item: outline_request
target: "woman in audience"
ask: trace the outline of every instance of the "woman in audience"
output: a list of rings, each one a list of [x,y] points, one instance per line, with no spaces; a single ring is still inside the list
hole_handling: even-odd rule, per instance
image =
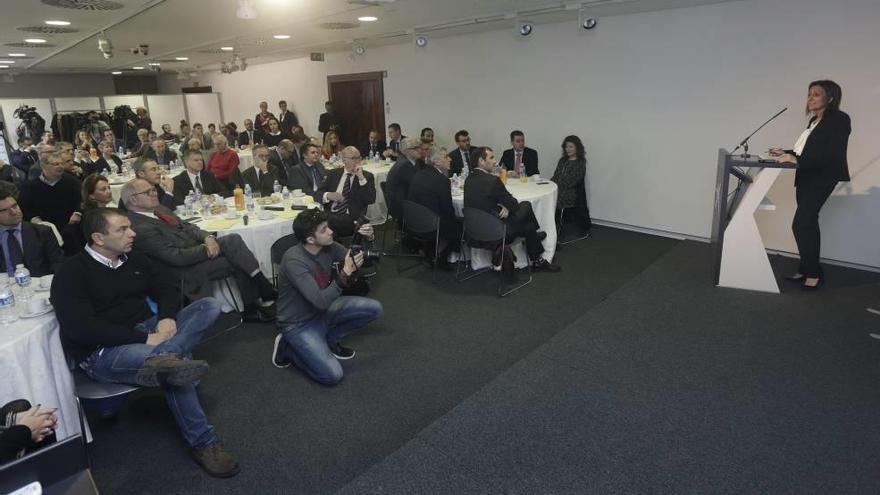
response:
[[[82,197],[81,209],[83,214],[87,211],[95,208],[114,207],[112,191],[108,181],[104,176],[97,174],[92,174],[85,177],[82,183],[81,193]],[[86,244],[86,240],[83,234],[81,223],[67,225],[62,233],[64,241],[64,250],[66,255],[71,256],[82,250]]]
[[[829,80],[820,80],[809,83],[806,111],[811,120],[790,151],[777,148],[770,149],[770,155],[776,157],[778,162],[796,164],[798,168],[795,177],[796,198],[797,206],[792,225],[793,232],[801,260],[798,272],[786,279],[802,286],[804,290],[816,290],[824,283],[824,274],[820,264],[820,241],[819,212],[840,181],[850,181],[847,158],[848,141],[851,131],[851,118],[840,109],[842,90],[838,84]]]
[[[222,124],[220,132],[227,140],[228,145],[236,149],[238,148],[238,133],[236,124],[233,122]]]
[[[273,118],[269,118],[269,132],[263,135],[263,144],[269,147],[276,147],[280,141],[286,138],[277,119]]]
[[[95,160],[88,162],[83,165],[84,171],[84,175],[99,174],[103,172],[112,173],[115,167],[116,173],[121,173],[122,160],[113,153],[113,145],[108,141],[103,141],[98,145],[102,155]]]
[[[58,419],[55,413],[57,409],[43,408],[39,406],[32,407],[29,401],[22,399],[18,399],[5,404],[0,410],[0,463],[10,462],[41,447],[55,442],[55,431]]]
[[[337,131],[328,131],[326,135],[324,145],[322,149],[322,154],[325,159],[329,159],[336,154],[337,158],[344,147],[341,143]]]
[[[87,148],[95,145],[95,144],[90,135],[86,130],[80,130],[76,133],[76,137],[74,142],[74,146],[76,150]]]
[[[561,216],[563,209],[566,209],[566,217],[577,219],[583,234],[591,228],[591,220],[585,194],[585,178],[586,166],[585,149],[580,138],[574,135],[570,135],[565,138],[562,144],[562,156],[559,160],[551,180],[558,185],[557,216],[559,224],[564,220]]]
[[[146,129],[151,132],[152,128],[152,121],[146,108],[142,107],[136,107],[136,113],[138,118],[137,127],[139,129]]]

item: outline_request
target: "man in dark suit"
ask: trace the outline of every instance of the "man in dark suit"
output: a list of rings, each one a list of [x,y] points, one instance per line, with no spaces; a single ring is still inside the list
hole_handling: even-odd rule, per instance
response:
[[[196,150],[188,150],[184,155],[185,171],[177,175],[173,180],[174,184],[173,191],[174,197],[176,204],[183,204],[188,193],[193,190],[200,190],[202,194],[218,194],[224,197],[229,197],[231,194],[213,174],[204,170],[204,160],[200,151]]]
[[[464,191],[464,206],[474,208],[495,214],[506,222],[508,238],[525,237],[526,248],[533,270],[556,272],[560,271],[560,267],[552,264],[542,257],[544,249],[541,243],[546,237],[546,233],[538,231],[540,227],[529,202],[519,202],[511,195],[499,178],[491,174],[496,163],[493,150],[487,146],[475,150],[473,156],[475,163],[474,169],[465,182]]]
[[[406,137],[402,135],[401,126],[397,123],[393,123],[388,126],[387,131],[389,140],[388,142],[388,146],[383,153],[384,158],[390,158],[396,161],[399,157],[401,140]]]
[[[450,252],[457,249],[462,233],[462,222],[456,215],[452,200],[450,180],[448,174],[451,163],[445,149],[441,148],[434,151],[427,159],[427,166],[414,175],[409,189],[408,200],[427,207],[440,217],[440,238],[446,242],[446,247],[442,249],[438,257],[442,266],[446,267],[446,260]]]
[[[450,175],[461,174],[464,167],[468,166],[469,172],[474,170],[475,164],[471,163],[470,155],[474,149],[471,146],[471,140],[468,131],[464,130],[460,130],[455,135],[455,140],[458,147],[448,154],[451,160]]]
[[[136,177],[145,180],[155,187],[157,192],[157,196],[161,205],[171,210],[175,208],[177,204],[173,195],[174,181],[169,177],[162,174],[159,166],[156,161],[150,158],[142,158],[135,161],[132,166]],[[119,205],[119,209],[125,209],[124,204],[120,198]]]
[[[230,272],[235,278],[245,306],[242,316],[248,321],[264,322],[274,320],[272,304],[277,298],[277,292],[261,271],[257,259],[236,233],[217,238],[193,225],[183,221],[158,203],[154,187],[143,179],[134,179],[124,185],[121,193],[122,199],[127,208],[133,229],[136,234],[134,248],[175,271],[182,278],[184,293],[193,300],[211,296],[214,290],[210,281],[222,278]]]
[[[301,163],[291,168],[286,178],[288,189],[292,192],[297,189],[301,189],[305,195],[312,195],[320,188],[327,174],[327,170],[320,161],[321,151],[320,147],[313,143],[307,143],[302,148],[303,159]]]
[[[321,186],[313,195],[316,202],[323,205],[325,210],[328,214],[328,221],[331,228],[337,236],[346,237],[353,234],[355,222],[366,214],[368,206],[376,202],[376,190],[374,178],[372,174],[363,170],[359,151],[353,145],[343,149],[340,153],[344,167],[330,170]]]
[[[400,151],[400,157],[395,164],[389,171],[385,182],[389,203],[388,207],[393,218],[397,221],[398,225],[402,225],[403,214],[402,203],[409,195],[409,190],[412,179],[418,170],[417,163],[423,159],[421,144],[420,140],[409,138],[402,140]]]
[[[12,278],[17,264],[23,264],[30,272],[32,277],[39,277],[53,273],[64,261],[64,255],[52,230],[46,226],[23,221],[23,215],[16,199],[8,190],[0,189],[0,240],[5,270]]]
[[[340,130],[340,122],[338,117],[333,110],[333,106],[331,100],[324,103],[326,112],[319,116],[319,123],[318,127],[319,131],[323,133],[323,137],[326,138],[326,134],[331,130]]]
[[[282,139],[274,149],[268,149],[268,163],[274,166],[284,185],[287,185],[287,177],[290,173],[290,169],[298,163],[298,156],[295,151],[295,147],[293,143],[290,139]]]
[[[294,112],[288,110],[288,106],[286,100],[282,100],[278,103],[280,112],[278,116],[278,120],[282,128],[282,132],[291,136],[293,127],[299,125],[298,118]]]
[[[511,132],[510,137],[512,148],[504,151],[500,163],[504,167],[509,171],[513,172],[513,178],[525,173],[528,177],[539,173],[538,158],[537,152],[534,149],[526,147],[523,132],[519,130],[515,130]]]
[[[169,165],[173,162],[177,162],[178,158],[177,154],[173,151],[167,149],[166,142],[162,139],[156,139],[151,144],[151,148],[145,151],[143,155],[146,158],[152,159],[159,165]]]
[[[269,151],[267,147],[263,145],[257,145],[253,150],[254,166],[248,168],[241,174],[243,183],[251,186],[252,191],[259,192],[261,196],[268,196],[274,193],[274,182],[279,181],[276,167],[268,162],[269,158]]]
[[[262,144],[263,134],[260,130],[255,129],[252,119],[245,119],[244,123],[245,129],[239,135],[238,141],[239,145],[242,149],[250,147],[257,144]]]
[[[385,142],[381,138],[380,133],[376,130],[370,130],[368,136],[367,142],[362,145],[360,149],[361,155],[363,157],[370,157],[373,153],[377,156],[381,156],[387,147]]]
[[[19,149],[13,151],[10,156],[11,165],[22,171],[26,176],[32,166],[39,164],[39,159],[37,151],[33,147],[33,142],[31,137],[23,136],[18,139]]]

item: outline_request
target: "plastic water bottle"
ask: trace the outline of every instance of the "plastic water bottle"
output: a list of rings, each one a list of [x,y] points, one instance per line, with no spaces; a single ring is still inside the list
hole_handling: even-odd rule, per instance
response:
[[[462,170],[460,178],[462,183],[463,184],[466,180],[469,174],[469,168],[465,165]]]
[[[248,213],[254,213],[255,209],[255,201],[252,195],[248,195],[247,197],[246,195],[245,203],[246,209]]]
[[[275,179],[273,186],[273,192],[276,193],[281,193],[282,191],[282,187],[277,179],[276,181]]]
[[[0,281],[0,324],[8,324],[16,321],[19,317],[15,309],[15,297],[10,282],[10,278],[4,281]]]
[[[120,155],[124,155],[124,148],[123,146],[119,146],[118,150],[118,154]]]
[[[201,214],[202,218],[208,218],[211,213],[211,205],[210,200],[207,196],[203,196],[200,201],[201,205]]]
[[[244,190],[244,194],[246,198],[253,198],[253,192],[251,187],[250,184],[245,184]]]
[[[284,201],[288,201],[290,197],[290,192],[286,185],[284,186],[281,192],[282,196],[282,198]]]
[[[14,278],[20,289],[20,296],[23,300],[29,298],[31,294],[30,283],[31,285],[31,278],[29,270],[22,264],[17,264],[14,274]]]
[[[190,191],[185,198],[184,202],[185,210],[185,215],[190,217],[193,213],[193,205],[195,201],[194,195],[193,191]]]

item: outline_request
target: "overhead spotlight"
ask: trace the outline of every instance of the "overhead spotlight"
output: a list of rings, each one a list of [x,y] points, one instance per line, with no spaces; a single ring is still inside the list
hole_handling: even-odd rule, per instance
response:
[[[353,55],[357,56],[361,56],[365,55],[366,51],[366,47],[363,44],[359,43],[355,43],[353,46]]]
[[[145,44],[140,44],[139,46],[131,49],[130,50],[132,54],[136,55],[141,54],[139,55],[147,56],[149,53],[149,45]]]
[[[102,54],[105,59],[109,59],[113,57],[112,48],[112,44],[110,40],[102,32],[98,40],[98,48]]]
[[[517,30],[518,34],[524,37],[527,37],[531,35],[534,27],[532,23],[528,21],[520,21],[517,25]]]
[[[579,31],[588,31],[592,30],[596,27],[598,23],[598,19],[594,17],[588,15],[582,7],[579,12]]]
[[[256,19],[258,15],[256,9],[253,4],[251,0],[238,0],[238,7],[236,12],[236,16],[240,19],[249,20]]]
[[[427,36],[423,35],[418,35],[414,37],[414,42],[417,48],[424,48],[428,45],[428,40]]]

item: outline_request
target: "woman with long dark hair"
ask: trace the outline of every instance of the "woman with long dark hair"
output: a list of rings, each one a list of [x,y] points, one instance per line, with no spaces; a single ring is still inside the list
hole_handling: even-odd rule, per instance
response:
[[[839,182],[850,180],[847,159],[848,140],[851,130],[850,117],[840,109],[842,90],[838,84],[829,80],[820,80],[809,83],[806,111],[810,118],[808,127],[800,136],[792,150],[771,149],[769,153],[782,163],[795,163],[798,167],[795,178],[797,207],[794,217],[792,227],[801,260],[798,273],[786,279],[802,285],[805,290],[817,290],[824,282],[824,276],[819,263],[821,242],[818,217],[820,210]]]
[[[566,217],[577,219],[581,230],[581,234],[586,234],[592,225],[586,198],[585,185],[586,162],[584,145],[578,136],[570,135],[565,138],[561,146],[562,150],[562,155],[558,162],[551,180],[558,185],[557,216],[559,222],[565,221],[561,215],[563,209],[566,209]]]

